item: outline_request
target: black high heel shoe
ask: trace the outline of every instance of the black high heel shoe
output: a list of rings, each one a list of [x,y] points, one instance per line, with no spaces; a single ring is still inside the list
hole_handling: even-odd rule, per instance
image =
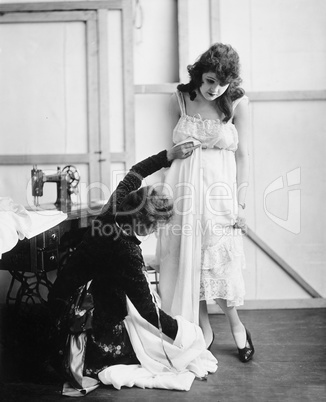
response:
[[[255,349],[254,348],[252,341],[250,332],[246,329],[246,345],[244,348],[240,349],[238,347],[239,358],[241,362],[245,363],[251,360],[254,354]]]
[[[212,331],[213,337],[212,336],[212,341],[211,342],[207,348],[207,350],[209,350],[210,352],[211,347],[214,342],[215,336],[214,331]]]

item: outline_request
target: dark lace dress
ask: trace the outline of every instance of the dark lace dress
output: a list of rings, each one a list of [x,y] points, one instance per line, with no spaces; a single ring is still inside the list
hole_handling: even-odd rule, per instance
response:
[[[90,377],[97,378],[97,373],[107,367],[116,364],[130,364],[138,362],[130,342],[123,320],[127,314],[126,299],[126,294],[143,318],[158,328],[158,318],[146,278],[143,272],[144,263],[140,247],[140,242],[135,236],[124,233],[116,223],[114,218],[114,214],[128,194],[141,186],[142,179],[160,169],[169,166],[165,150],[156,155],[150,157],[134,166],[120,183],[101,213],[95,220],[85,235],[81,243],[60,272],[48,296],[49,307],[57,318],[64,310],[72,294],[82,285],[92,280],[91,291],[94,301],[94,311],[92,329],[87,332],[87,338],[84,367],[84,374]],[[178,329],[176,320],[160,310],[160,320],[163,332],[174,341]]]

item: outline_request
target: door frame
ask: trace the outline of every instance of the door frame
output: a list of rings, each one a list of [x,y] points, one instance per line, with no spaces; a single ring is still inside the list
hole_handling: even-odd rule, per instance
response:
[[[87,95],[88,125],[88,152],[79,154],[56,154],[0,155],[0,165],[50,164],[86,164],[88,168],[89,185],[98,182],[111,190],[111,163],[122,163],[125,167],[130,167],[135,161],[134,103],[133,60],[133,37],[132,0],[107,0],[107,1],[32,3],[0,4],[0,23],[52,22],[77,21],[85,22],[86,28]],[[108,24],[107,13],[111,10],[119,10],[121,14],[122,27],[123,93],[123,102],[124,148],[122,152],[110,152],[110,137],[115,134],[109,131],[109,119],[108,46]],[[92,192],[92,201],[96,201],[93,196],[101,198],[100,192]]]

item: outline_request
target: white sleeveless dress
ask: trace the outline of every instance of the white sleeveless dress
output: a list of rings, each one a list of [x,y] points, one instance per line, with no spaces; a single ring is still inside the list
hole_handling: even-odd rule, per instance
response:
[[[166,172],[164,182],[164,192],[173,197],[175,213],[171,222],[166,227],[159,229],[156,258],[160,274],[160,294],[162,301],[162,309],[173,316],[180,315],[190,321],[199,324],[199,301],[220,298],[227,300],[227,306],[238,306],[243,304],[245,292],[242,270],[245,266],[242,235],[240,230],[233,228],[238,212],[235,153],[238,145],[238,133],[232,121],[224,123],[217,119],[202,119],[200,115],[190,116],[186,114],[185,102],[181,91],[176,92],[181,112],[181,116],[173,132],[173,142],[176,144],[190,140],[201,144],[188,159],[176,159]],[[242,98],[241,98],[233,103],[233,111]]]

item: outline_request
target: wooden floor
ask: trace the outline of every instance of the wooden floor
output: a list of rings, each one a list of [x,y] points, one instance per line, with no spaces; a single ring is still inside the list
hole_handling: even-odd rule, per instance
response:
[[[170,400],[174,402],[184,401],[245,402],[310,402],[326,401],[326,309],[303,309],[301,310],[274,310],[240,311],[242,320],[251,332],[256,351],[253,361],[243,364],[238,360],[236,350],[224,315],[212,315],[211,320],[216,336],[212,352],[219,360],[219,367],[216,373],[209,375],[207,382],[196,380],[189,392],[127,388],[119,391],[109,387],[101,387],[84,397],[72,399],[76,401],[92,402],[109,401],[120,402],[124,401],[135,402],[153,401],[157,402]],[[29,402],[58,402],[66,399],[60,395],[60,384],[55,376],[48,372],[38,373],[33,368],[38,358],[42,359],[40,352],[26,359],[21,359],[21,352],[14,353],[4,344],[1,355],[1,387],[0,402]],[[28,341],[24,348],[38,348],[34,344],[36,338],[25,333],[24,336]],[[2,340],[7,330],[5,319],[2,323]],[[15,345],[19,352],[19,345]]]

